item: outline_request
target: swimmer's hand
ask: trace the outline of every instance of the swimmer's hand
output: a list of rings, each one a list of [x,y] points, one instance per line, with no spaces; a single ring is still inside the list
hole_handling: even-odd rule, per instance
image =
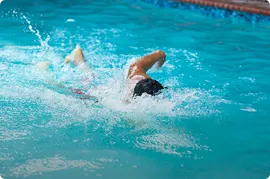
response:
[[[157,62],[157,67],[159,68],[164,64],[166,59],[166,54],[161,50],[157,50],[159,51],[154,52],[159,55],[159,58]]]
[[[162,66],[165,62],[165,58],[161,58],[157,63],[157,67],[159,68],[162,67]]]
[[[161,58],[155,63],[154,64],[152,67],[153,69],[157,69],[156,70],[161,68],[165,62],[165,58]]]
[[[165,63],[166,59],[166,55],[162,50],[158,50],[154,52],[153,55],[155,55],[157,57],[156,61],[153,66],[155,68],[161,68],[164,63]]]

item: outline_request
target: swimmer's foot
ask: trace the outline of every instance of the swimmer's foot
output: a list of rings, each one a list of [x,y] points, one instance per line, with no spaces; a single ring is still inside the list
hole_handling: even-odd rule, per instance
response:
[[[65,64],[69,63],[73,61],[75,65],[78,65],[84,62],[85,62],[84,56],[82,50],[78,45],[72,52],[71,54],[66,57],[64,62]]]
[[[50,63],[45,61],[40,61],[42,62],[38,62],[36,65],[37,69],[41,71],[48,71],[48,69],[51,64]]]
[[[67,55],[64,61],[64,64],[67,64],[71,62],[72,60],[72,58],[69,54],[68,57]]]

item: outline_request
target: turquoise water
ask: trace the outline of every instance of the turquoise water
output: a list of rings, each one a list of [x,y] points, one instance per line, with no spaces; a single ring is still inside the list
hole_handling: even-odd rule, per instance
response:
[[[4,179],[15,178],[39,179],[56,178],[153,178],[157,179],[202,178],[255,178],[267,178],[270,174],[270,123],[269,119],[270,111],[270,45],[269,26],[227,19],[222,20],[166,8],[160,9],[148,4],[125,0],[73,1],[18,1],[4,0],[0,6],[0,170],[0,174]],[[167,62],[160,71],[151,71],[150,75],[170,88],[157,98],[139,99],[127,105],[122,102],[123,98],[127,66],[135,59],[157,49],[163,49],[167,55]],[[63,59],[78,43],[84,50],[86,59],[93,68],[96,78],[95,83],[89,86],[82,85],[80,79],[82,74],[75,70],[62,68]],[[85,100],[56,84],[61,84],[67,87],[80,88],[96,96],[101,101]],[[34,64],[40,61],[50,61],[53,65],[53,70],[48,73],[38,71]]]

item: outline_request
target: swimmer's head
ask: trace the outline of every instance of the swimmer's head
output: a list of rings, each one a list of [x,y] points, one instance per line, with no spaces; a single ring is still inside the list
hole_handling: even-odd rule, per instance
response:
[[[140,96],[144,93],[146,93],[153,96],[157,95],[161,92],[159,91],[165,88],[157,81],[152,79],[147,78],[142,80],[137,83],[134,89],[133,97]]]

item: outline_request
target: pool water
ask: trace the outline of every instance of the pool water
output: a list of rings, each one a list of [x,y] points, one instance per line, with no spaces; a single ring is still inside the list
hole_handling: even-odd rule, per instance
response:
[[[270,53],[270,26],[262,24],[252,24],[234,19],[216,19],[168,8],[158,8],[148,4],[126,0],[75,1],[15,0],[4,0],[0,6],[0,156],[0,175],[6,179],[16,178],[39,179],[56,178],[61,179],[82,178],[151,178],[160,179],[199,178],[203,179],[216,178],[222,179],[235,178],[267,178],[270,174]],[[158,49],[164,50],[167,55],[167,61],[161,70],[151,70],[149,74],[169,88],[156,98],[145,97],[137,99],[128,104],[123,103],[126,73],[129,64],[137,58]],[[78,43],[83,50],[88,63],[92,66],[95,76],[95,82],[88,86],[81,83],[82,74],[72,68],[65,68],[62,64],[65,57]],[[65,88],[80,88],[99,99],[98,103],[91,99],[85,100]],[[40,72],[35,66],[38,61],[48,61],[54,65],[49,72]]]

